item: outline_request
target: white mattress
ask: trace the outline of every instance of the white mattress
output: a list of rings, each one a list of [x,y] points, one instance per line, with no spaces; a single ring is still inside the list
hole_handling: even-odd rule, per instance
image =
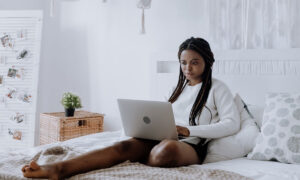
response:
[[[250,160],[246,158],[241,158],[237,159],[230,160],[224,161],[222,161],[214,163],[210,163],[201,165],[201,167],[225,170],[234,172],[253,179],[258,180],[300,180],[300,165],[292,164],[286,164],[277,162],[265,161]]]
[[[30,162],[33,157],[38,157],[38,162],[41,164],[49,162],[53,162],[59,160],[71,158],[78,155],[91,150],[102,148],[120,140],[127,138],[125,137],[121,137],[121,131],[109,132],[101,133],[85,136],[60,143],[51,144],[28,149],[11,151],[0,149],[0,179],[22,179],[21,167],[26,163]],[[193,165],[186,167],[191,171],[195,169],[207,168],[212,169],[219,169],[234,172],[253,179],[262,180],[300,180],[300,165],[289,164],[285,164],[277,162],[273,162],[249,160],[245,158],[236,159],[201,165]],[[52,147],[58,147],[56,146],[62,147],[67,150],[69,150],[66,154],[49,156],[43,155],[43,152]],[[81,177],[87,179],[96,177],[97,170],[94,174],[91,174],[75,176],[70,179],[81,179]]]

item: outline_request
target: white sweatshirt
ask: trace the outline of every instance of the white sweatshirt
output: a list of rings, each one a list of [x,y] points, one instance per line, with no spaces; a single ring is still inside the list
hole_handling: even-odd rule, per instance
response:
[[[213,78],[212,80],[212,84],[206,104],[201,113],[200,118],[198,116],[196,119],[196,126],[189,126],[189,117],[191,109],[194,103],[202,85],[202,83],[197,84],[193,86],[187,85],[186,86],[181,94],[176,101],[172,104],[175,120],[177,125],[184,126],[188,128],[190,132],[190,136],[193,136],[210,139],[215,138],[219,138],[231,135],[237,132],[240,128],[240,119],[239,114],[232,95],[228,87],[221,81]],[[175,87],[169,92],[169,93],[165,100],[168,100]]]

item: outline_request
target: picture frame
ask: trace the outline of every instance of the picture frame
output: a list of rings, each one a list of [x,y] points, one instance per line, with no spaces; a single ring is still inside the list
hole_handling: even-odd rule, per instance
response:
[[[16,58],[17,60],[21,60],[27,58],[29,55],[29,50],[28,50],[24,48],[23,48],[17,52],[17,57]]]
[[[22,132],[17,130],[16,129],[13,133],[13,139],[20,140],[22,140]]]
[[[5,34],[1,37],[0,38],[1,43],[4,48],[12,48],[13,50],[14,46],[14,41],[12,37],[8,34]]]
[[[13,78],[15,78],[17,74],[17,68],[16,70],[13,66],[12,68],[9,68],[7,76]]]
[[[19,100],[25,103],[31,103],[32,101],[32,95],[31,94],[24,91],[22,91],[18,93],[18,100]]]
[[[11,130],[9,127],[8,129],[8,134],[12,136],[12,138],[18,140],[22,140],[22,132],[18,130]]]
[[[8,92],[6,93],[6,97],[10,99],[15,99],[17,96],[17,92],[16,88],[7,88]]]
[[[11,120],[17,123],[18,124],[19,124],[25,121],[25,114],[17,112],[13,112],[15,113],[11,114],[10,119]]]

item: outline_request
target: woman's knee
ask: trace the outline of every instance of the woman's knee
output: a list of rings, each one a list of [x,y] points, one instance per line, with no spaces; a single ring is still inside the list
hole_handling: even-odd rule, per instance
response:
[[[144,141],[140,139],[132,138],[132,139],[121,141],[115,144],[114,145],[113,147],[118,156],[121,157],[126,160],[130,160],[131,162],[135,162],[143,160],[149,153],[152,146],[148,147],[147,141]]]
[[[148,165],[153,166],[163,167],[167,167],[176,166],[178,158],[179,151],[178,142],[173,140],[165,140],[161,142],[161,143],[154,147],[150,153],[148,161]]]
[[[135,144],[136,144],[138,140],[133,138],[132,139],[124,140],[125,141],[116,142],[113,146],[114,150],[119,154],[121,154],[121,155],[126,153],[132,150],[134,145]]]

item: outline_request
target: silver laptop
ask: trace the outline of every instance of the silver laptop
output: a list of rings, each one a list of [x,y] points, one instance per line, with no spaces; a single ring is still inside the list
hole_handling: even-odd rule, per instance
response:
[[[156,140],[171,139],[178,140],[178,136],[171,103],[167,102],[153,101],[140,100],[118,99],[118,103],[121,117],[124,130],[126,136],[145,139]]]

